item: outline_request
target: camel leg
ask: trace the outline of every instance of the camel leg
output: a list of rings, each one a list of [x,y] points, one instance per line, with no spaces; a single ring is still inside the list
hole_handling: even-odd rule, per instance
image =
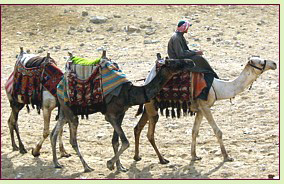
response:
[[[147,136],[148,139],[155,151],[159,159],[161,164],[165,164],[169,163],[169,161],[163,158],[163,157],[160,153],[155,143],[155,139],[154,136],[156,123],[158,122],[159,117],[158,112],[155,108],[153,99],[150,103],[146,103],[145,106],[146,111],[149,121]]]
[[[191,152],[192,159],[193,161],[196,160],[200,160],[201,158],[202,157],[197,157],[196,152],[196,139],[199,133],[199,130],[200,126],[203,116],[202,112],[200,111],[198,111],[196,115],[194,125],[192,131],[192,135]]]
[[[56,143],[59,132],[63,129],[64,124],[66,123],[64,119],[64,116],[62,111],[60,111],[60,115],[57,123],[51,133],[50,138],[52,150],[53,158],[54,167],[57,168],[61,168],[63,167],[59,164],[56,152]]]
[[[11,140],[13,151],[16,151],[20,149],[20,153],[25,154],[23,153],[27,153],[27,152],[22,142],[19,134],[19,130],[17,120],[18,122],[18,116],[20,111],[24,106],[24,104],[22,104],[15,102],[16,105],[13,105],[13,102],[10,101],[10,105],[12,109],[10,116],[8,120],[8,124],[10,132]],[[15,142],[14,135],[14,130],[15,130],[19,143],[19,149]]]
[[[149,116],[148,114],[149,120],[149,121],[147,137],[149,141],[154,149],[159,159],[161,164],[166,164],[170,162],[164,158],[163,157],[160,153],[155,143],[154,132],[155,134],[155,127],[159,117],[158,115],[154,116]]]
[[[43,136],[37,144],[35,148],[33,149],[32,150],[32,154],[34,157],[38,157],[40,154],[40,150],[42,147],[42,145],[46,138],[49,136],[50,132],[49,128],[50,124],[50,120],[51,114],[52,109],[50,109],[44,106],[43,109],[44,126],[43,132]]]
[[[114,163],[118,161],[119,160],[119,156],[129,147],[129,142],[126,137],[121,127],[122,119],[124,119],[120,117],[123,117],[124,115],[124,114],[119,117],[121,118],[113,117],[115,118],[113,118],[108,115],[106,115],[106,119],[110,122],[114,129],[114,130],[116,133],[120,138],[122,142],[121,148],[116,152],[114,157],[111,160],[107,161],[107,168],[111,170],[115,169],[114,168]],[[119,140],[115,138],[113,143],[114,143]],[[115,145],[113,145],[113,147],[118,147]],[[121,164],[120,166],[122,166]]]
[[[61,155],[59,156],[64,157],[70,157],[71,155],[72,154],[68,154],[65,149],[63,145],[62,134],[63,136],[63,126],[59,132],[59,147],[60,153]]]
[[[206,103],[206,101],[200,100],[197,102],[200,104],[198,104],[201,109],[202,112],[205,117],[212,128],[215,134],[220,145],[221,151],[224,158],[224,161],[233,161],[233,159],[228,156],[227,152],[223,143],[222,136],[222,132],[219,128],[214,120],[213,116],[210,109]]]
[[[113,132],[112,144],[115,156],[117,154],[119,146],[119,137],[116,131]],[[124,168],[120,161],[120,160],[119,158],[116,162],[117,170],[125,172],[129,170],[125,168]],[[119,120],[120,124],[119,126],[121,126],[121,124],[124,116],[125,115],[121,116]]]
[[[135,143],[135,151],[134,160],[139,161],[141,160],[141,157],[139,155],[139,144],[140,136],[141,132],[146,124],[147,124],[148,120],[148,117],[146,112],[144,111],[138,123],[137,124],[134,129]]]

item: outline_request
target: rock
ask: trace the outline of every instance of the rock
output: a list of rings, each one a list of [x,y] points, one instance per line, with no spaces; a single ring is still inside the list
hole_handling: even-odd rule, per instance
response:
[[[121,18],[121,16],[117,14],[114,14],[113,17],[116,18]]]
[[[208,36],[207,41],[211,41],[211,38],[209,37]]]
[[[92,16],[90,20],[90,22],[95,23],[93,24],[98,24],[105,23],[108,19],[106,17],[102,16]]]
[[[81,43],[80,46],[82,47],[86,44],[83,43]]]
[[[134,26],[128,26],[130,25],[127,26],[124,28],[126,32],[131,33],[136,32],[140,32],[140,29]]]
[[[84,29],[82,28],[80,28],[76,31],[79,32],[84,32]]]
[[[88,33],[92,32],[93,32],[93,31],[92,27],[87,27],[86,30],[86,32],[90,32]]]
[[[152,44],[160,42],[159,40],[144,40],[144,44]]]
[[[114,29],[114,27],[112,26],[110,27],[105,31],[113,31]]]
[[[85,16],[83,17],[88,16],[88,12],[87,11],[83,11],[82,14],[82,16]]]
[[[102,35],[98,35],[98,36],[93,39],[95,40],[104,40],[104,36]]]
[[[150,28],[146,30],[145,33],[147,35],[151,35],[155,33],[156,29]]]
[[[152,21],[152,17],[148,17],[150,18],[147,18],[147,21]]]

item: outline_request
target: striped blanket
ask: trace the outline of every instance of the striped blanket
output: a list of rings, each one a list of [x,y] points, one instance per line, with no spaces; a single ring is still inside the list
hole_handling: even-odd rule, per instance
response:
[[[108,95],[111,92],[116,88],[124,83],[130,82],[126,77],[126,76],[119,68],[115,66],[112,62],[106,61],[101,64],[102,70],[101,68],[102,80],[102,87],[104,96]]]

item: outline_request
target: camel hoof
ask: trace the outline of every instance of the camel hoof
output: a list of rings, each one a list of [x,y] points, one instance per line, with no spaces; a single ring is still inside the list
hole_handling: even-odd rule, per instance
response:
[[[65,157],[66,158],[67,158],[71,156],[71,154],[63,153],[65,154],[61,154],[61,158]]]
[[[53,167],[56,168],[60,169],[64,167],[63,166],[59,164],[57,164]]]
[[[224,159],[224,162],[230,162],[234,161],[234,159],[229,157],[228,157]]]
[[[84,169],[85,174],[86,173],[94,171],[95,170],[89,167],[88,167]]]
[[[142,158],[138,156],[134,156],[134,160],[137,161],[143,160],[142,159]]]
[[[160,163],[163,164],[168,164],[169,162],[169,160],[165,159],[160,160]]]
[[[34,147],[32,150],[32,155],[35,157],[39,157],[40,155],[40,153],[38,152],[35,153],[34,151]]]
[[[121,165],[122,166],[117,167],[117,170],[123,172],[127,172],[129,170],[125,168]]]
[[[110,160],[108,161],[107,162],[107,168],[110,170],[114,170],[114,165],[112,161]]]
[[[13,146],[12,152],[13,151],[19,151],[19,148],[17,146]]]
[[[201,160],[203,158],[201,157],[194,156],[194,158],[193,156],[191,160],[194,161]]]
[[[25,148],[21,148],[23,149],[20,149],[20,153],[23,154],[27,153],[27,152]]]

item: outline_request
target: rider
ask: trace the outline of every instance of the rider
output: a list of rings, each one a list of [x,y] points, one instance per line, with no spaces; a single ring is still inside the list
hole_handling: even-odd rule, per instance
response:
[[[184,20],[180,20],[177,25],[176,31],[173,34],[168,43],[168,55],[170,59],[192,59],[194,62],[196,66],[190,71],[195,72],[199,72],[204,73],[204,79],[206,80],[207,86],[203,91],[199,97],[200,98],[206,100],[207,100],[208,93],[211,86],[214,78],[219,78],[218,76],[211,67],[205,58],[202,57],[203,53],[203,51],[199,50],[190,50],[187,45],[186,41],[184,37],[184,33],[187,33],[190,26],[193,26],[188,21]]]

